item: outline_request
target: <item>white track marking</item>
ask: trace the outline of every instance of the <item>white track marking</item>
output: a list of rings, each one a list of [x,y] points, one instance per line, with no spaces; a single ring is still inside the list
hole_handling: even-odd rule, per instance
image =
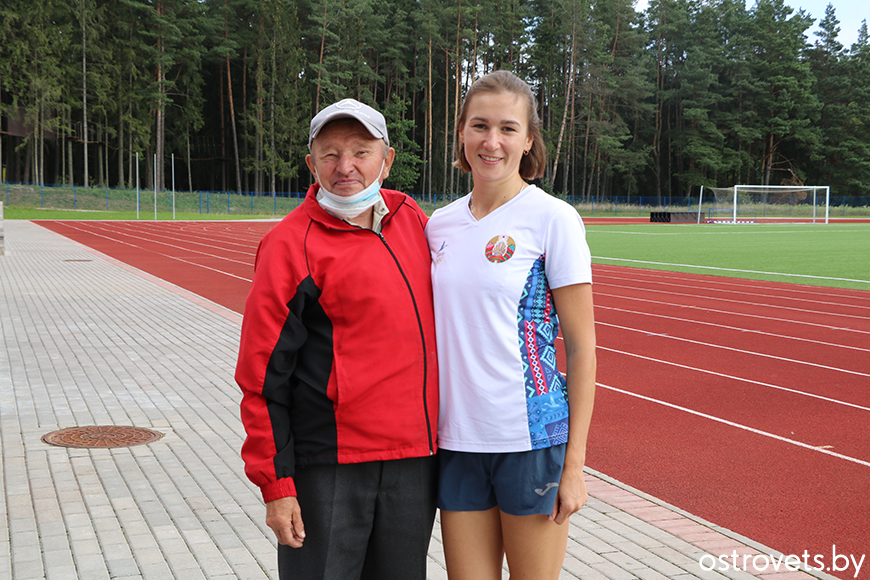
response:
[[[782,357],[715,344],[698,341],[669,335],[602,322],[597,321],[596,324],[625,330],[630,332],[643,333],[647,335],[718,349],[726,350],[752,356],[756,356],[799,365],[803,365],[843,373],[866,377],[870,378],[870,374],[857,371],[850,370]]]
[[[867,284],[870,289],[870,280],[864,280],[797,274],[759,271],[751,270],[727,268],[686,264],[667,263],[650,261],[594,256],[591,256],[595,260],[602,260],[633,263],[675,267],[690,268],[715,271],[745,273],[775,276],[822,280],[852,282],[854,283]]]
[[[682,322],[726,329],[735,331],[755,334],[788,340],[792,340],[833,347],[861,351],[870,353],[870,348],[865,348],[834,343],[793,336],[789,336],[756,330],[731,326],[698,320],[679,318],[671,316],[640,311],[635,311],[613,307],[599,305],[595,304],[596,309],[616,311],[634,315],[662,318],[672,321]]]
[[[168,238],[172,235],[182,235],[187,237],[171,239],[183,240],[209,247],[214,247],[213,243],[209,244],[202,241],[204,238],[203,234],[208,232],[207,240],[241,248],[235,251],[245,254],[251,254],[256,248],[264,233],[244,239],[239,231],[227,227],[216,230],[208,227],[172,227],[174,223],[161,227],[147,228],[148,223],[132,222],[139,227],[139,231]]]
[[[697,283],[701,281],[705,282],[709,288],[717,290],[724,287],[737,287],[744,289],[753,284],[757,284],[759,288],[766,290],[775,290],[780,293],[780,297],[796,294],[840,298],[870,302],[870,293],[866,290],[825,286],[802,285],[793,283],[759,280],[748,278],[739,278],[663,270],[606,264],[595,264],[594,269],[600,273],[595,279],[606,278],[615,276],[614,272],[621,274],[627,270],[631,271],[631,279],[637,282],[650,279],[655,283],[662,279],[672,282],[683,280]]]
[[[176,249],[210,258],[215,258],[223,261],[247,266],[251,266],[251,262],[245,260],[233,259],[223,255],[218,255],[185,247],[175,245],[161,241],[162,238],[145,237],[136,235],[129,234],[108,228],[102,231],[107,232],[119,237],[114,237],[111,235],[97,233],[96,230],[81,228],[76,228],[67,224],[71,228],[116,242],[121,243],[138,248],[146,252],[151,252],[162,255],[181,261],[195,264],[195,262],[189,262],[181,258],[177,258],[148,249],[133,243],[122,241],[120,237],[128,238],[142,242],[154,243],[158,245]],[[208,269],[213,269],[205,266],[201,266]],[[214,248],[214,246],[206,246],[210,248]],[[231,275],[235,277],[239,276]]]
[[[667,282],[661,281],[645,281],[647,285],[652,284],[660,286],[668,286],[688,290],[701,290],[711,293],[725,293],[737,295],[747,295],[759,298],[768,298],[810,303],[817,305],[844,307],[870,310],[870,302],[867,306],[861,305],[845,305],[841,302],[826,302],[811,298],[790,297],[774,294],[767,294],[759,292],[749,292],[744,290],[740,291],[732,289],[720,288],[713,288],[706,286],[697,286],[689,284],[679,284],[672,281]],[[597,279],[599,284],[608,285],[614,285],[609,280],[617,280],[624,282],[637,283],[638,280],[627,277],[614,276],[610,275],[602,283],[600,277]],[[655,290],[649,287],[623,286],[618,286],[624,288],[632,288],[644,291],[664,291],[662,290]],[[719,299],[709,294],[705,297]]]
[[[655,237],[696,236],[733,236],[779,234],[793,234],[826,233],[830,232],[830,227],[818,228],[821,224],[814,224],[810,222],[803,222],[808,227],[804,230],[782,231],[758,230],[757,225],[771,226],[794,227],[795,224],[783,223],[760,222],[756,224],[741,224],[746,227],[721,229],[710,229],[706,231],[700,231],[696,229],[689,231],[667,231],[608,230],[603,228],[612,224],[598,224],[592,223],[586,224],[588,232],[598,234],[618,234]],[[866,229],[838,229],[834,233],[867,233]]]
[[[840,327],[790,319],[784,319],[745,313],[740,313],[724,310],[717,310],[706,307],[696,306],[666,302],[641,298],[616,295],[597,292],[596,296],[604,296],[624,300],[632,300],[642,302],[662,305],[670,307],[683,308],[693,310],[700,310],[704,312],[710,312],[718,314],[725,314],[731,316],[740,316],[778,322],[783,322],[846,332],[850,332],[862,334],[870,334],[870,331],[866,331],[844,327]]]
[[[734,303],[756,307],[767,308],[835,317],[840,317],[861,320],[870,320],[870,316],[860,316],[847,314],[828,312],[820,312],[817,310],[812,310],[754,302],[748,303],[746,301],[708,296],[699,297],[698,295],[660,290],[652,290],[627,286],[623,286],[614,284],[601,283],[598,285],[609,287],[635,291],[640,291],[650,293],[692,298],[694,300],[701,298],[706,300],[730,303]],[[629,297],[617,296],[620,298],[631,298]]]
[[[809,397],[825,401],[831,403],[870,412],[870,407],[868,407],[799,390],[763,382],[717,372],[709,370],[645,356],[638,354],[600,346],[596,348],[603,350],[627,356],[684,369],[740,382],[747,383]]]
[[[220,257],[229,261],[244,264],[249,264],[249,261],[242,261],[222,256],[217,256],[196,250],[187,247],[175,246],[166,241],[179,242],[190,245],[203,247],[210,250],[214,249],[215,245],[199,241],[181,237],[174,237],[166,234],[164,230],[159,230],[144,228],[130,228],[132,232],[105,227],[101,231],[164,245],[206,255],[212,257]],[[244,245],[245,250],[226,248],[227,251],[244,256],[253,256],[257,247],[252,249],[250,245]],[[95,230],[81,229],[81,231],[97,231]],[[231,243],[231,245],[240,245]]]
[[[252,279],[247,278],[201,264],[191,261],[147,249],[132,243],[113,238],[109,236],[96,233],[91,230],[80,229],[79,231],[83,231],[92,235],[106,239],[116,243],[132,247],[146,252],[153,253],[166,258],[208,270],[247,282],[252,282]],[[209,255],[210,257],[223,258],[220,256],[214,256]],[[204,254],[201,252],[194,252],[199,253]]]
[[[707,414],[670,403],[600,383],[596,382],[596,386],[678,410],[684,412],[733,427],[809,450],[827,455],[866,467],[870,467],[870,462],[865,461],[791,439]]]

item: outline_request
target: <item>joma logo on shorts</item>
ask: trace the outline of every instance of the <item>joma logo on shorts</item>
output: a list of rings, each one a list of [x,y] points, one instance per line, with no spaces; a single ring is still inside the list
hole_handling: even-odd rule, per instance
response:
[[[558,487],[558,483],[554,482],[549,482],[543,490],[539,488],[536,488],[535,491],[538,495],[543,496],[547,493],[550,489]]]

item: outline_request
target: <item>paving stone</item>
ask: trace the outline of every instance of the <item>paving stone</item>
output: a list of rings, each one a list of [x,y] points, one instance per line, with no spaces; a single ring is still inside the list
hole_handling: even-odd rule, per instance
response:
[[[245,478],[239,452],[245,434],[237,414],[240,394],[233,378],[241,316],[26,221],[4,222],[6,255],[0,256],[0,485],[6,492],[0,495],[0,576],[21,580],[85,578],[92,580],[183,580],[277,579],[276,540],[264,522],[265,509],[258,489]],[[570,542],[560,578],[591,580],[749,580],[755,577],[743,571],[709,572],[700,568],[699,559],[708,550],[758,554],[758,545],[693,517],[592,470],[585,473],[590,502],[569,521]],[[78,449],[47,446],[40,438],[51,430],[84,425],[124,425],[153,429],[165,434],[161,441],[137,447],[109,449]],[[447,579],[440,528],[437,519],[426,565],[429,580]],[[770,580],[831,580],[830,576],[800,572]]]

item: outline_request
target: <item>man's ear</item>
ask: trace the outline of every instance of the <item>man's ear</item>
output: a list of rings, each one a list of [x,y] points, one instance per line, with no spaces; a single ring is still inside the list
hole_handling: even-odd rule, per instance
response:
[[[309,169],[315,182],[319,183],[314,164],[313,160],[310,154],[306,154],[305,161]]]
[[[380,182],[383,183],[389,176],[391,167],[395,159],[395,148],[389,147],[387,154],[385,157],[384,168],[381,174]]]

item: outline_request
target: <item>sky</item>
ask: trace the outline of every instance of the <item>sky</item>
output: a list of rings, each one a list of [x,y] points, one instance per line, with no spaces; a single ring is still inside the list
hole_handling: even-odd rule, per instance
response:
[[[838,38],[839,42],[848,50],[857,39],[858,31],[862,20],[867,20],[870,27],[870,1],[866,0],[785,0],[785,3],[796,11],[802,7],[814,20],[814,25],[805,33],[812,44],[818,38],[814,33],[818,28],[818,22],[824,18],[826,8],[829,3],[833,4],[836,16],[840,23],[840,32]],[[648,0],[637,0],[636,8],[639,12],[645,10],[648,5]],[[755,4],[754,0],[746,0],[747,8],[751,8]]]

